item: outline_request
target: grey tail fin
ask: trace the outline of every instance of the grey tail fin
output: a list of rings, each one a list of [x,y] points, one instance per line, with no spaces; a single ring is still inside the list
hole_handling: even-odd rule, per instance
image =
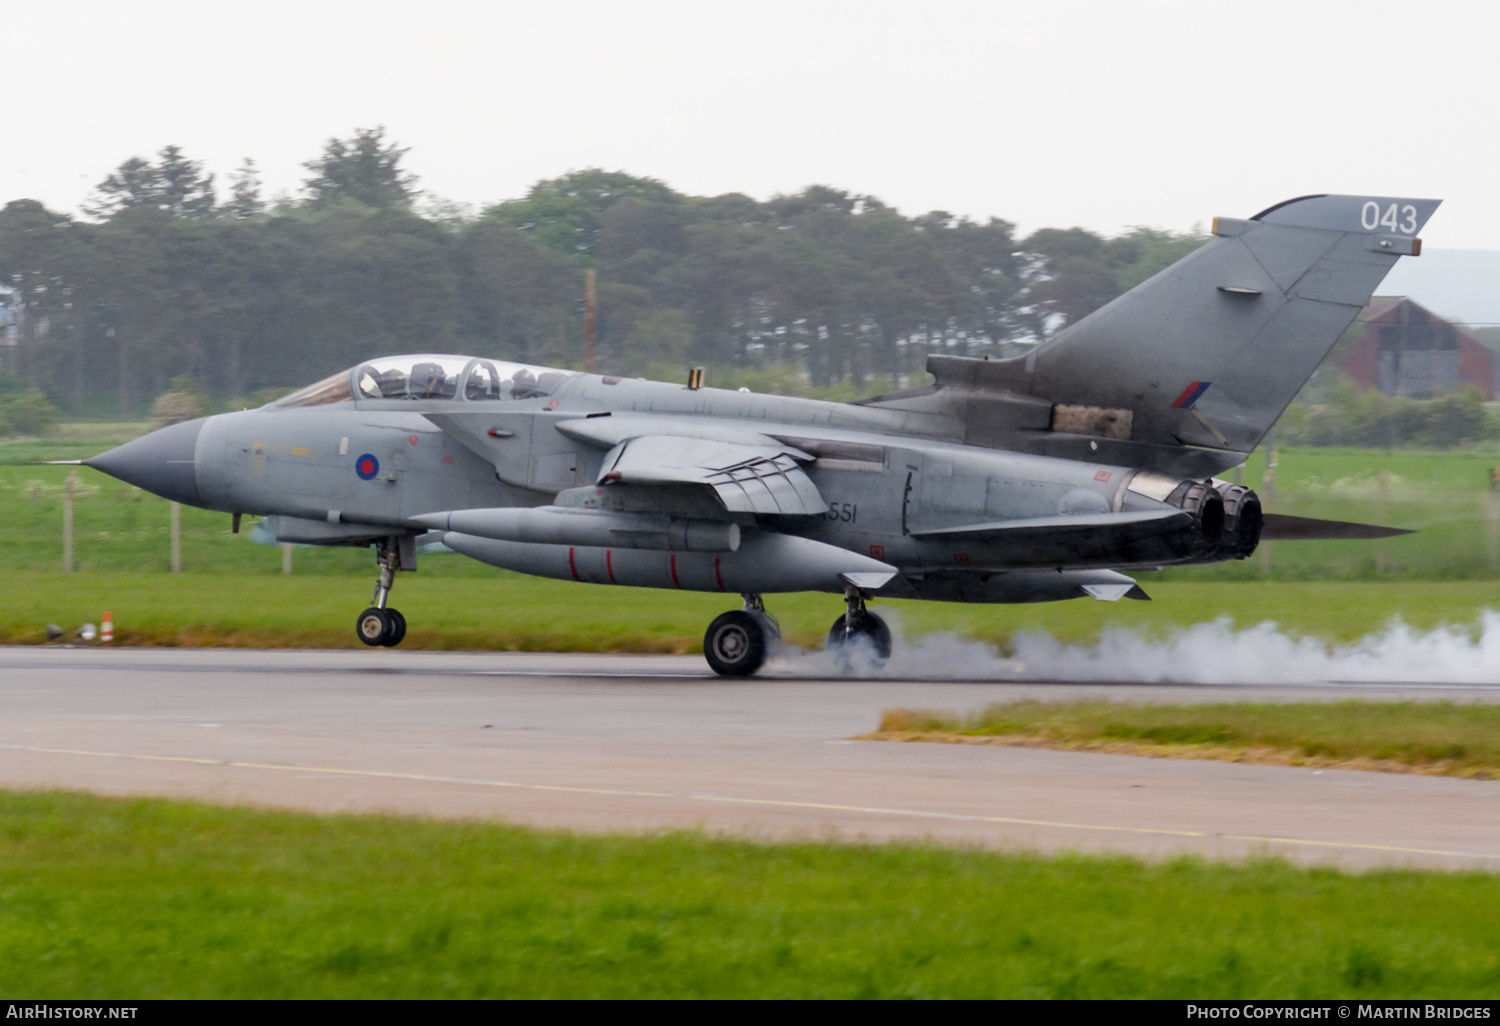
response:
[[[1138,442],[1248,452],[1255,447],[1363,307],[1400,256],[1420,254],[1418,234],[1441,200],[1318,194],[1287,201],[1246,220],[1217,217],[1212,241],[1018,359],[990,362],[934,355],[927,365],[940,384],[1018,393],[1053,403],[1053,432],[1097,433]]]

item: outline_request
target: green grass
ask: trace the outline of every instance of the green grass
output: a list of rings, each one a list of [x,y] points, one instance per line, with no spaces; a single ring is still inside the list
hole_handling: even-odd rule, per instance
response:
[[[361,573],[228,574],[28,573],[9,575],[0,594],[0,644],[41,643],[50,622],[70,630],[112,612],[118,644],[255,647],[360,647],[353,634],[354,618],[368,601],[375,574]],[[1421,631],[1444,624],[1471,625],[1483,608],[1500,610],[1500,582],[1329,583],[1277,582],[1148,584],[1156,601],[1107,603],[1086,600],[1020,606],[970,605],[893,601],[876,604],[908,637],[946,630],[1007,649],[1019,632],[1044,630],[1066,643],[1090,643],[1107,627],[1125,626],[1159,638],[1180,627],[1228,616],[1242,628],[1275,619],[1292,635],[1347,642],[1381,629],[1395,616]],[[490,650],[682,653],[700,651],[703,631],[714,616],[739,604],[738,596],[658,590],[635,590],[532,578],[441,557],[424,561],[420,573],[398,575],[392,604],[404,612],[411,627],[403,648]],[[839,596],[808,593],[766,596],[789,641],[804,648],[820,648],[829,626],[843,609]],[[267,549],[265,558],[279,568],[279,552]]]
[[[109,800],[71,794],[0,792],[0,993],[30,998],[355,997],[809,997],[1494,998],[1500,995],[1500,921],[1475,911],[1500,906],[1500,875],[1387,870],[1356,875],[1265,860],[1232,865],[1188,858],[1152,864],[1116,857],[1041,857],[924,846],[806,843],[763,845],[686,833],[643,837],[566,835],[481,823],[446,823],[378,816],[315,816],[152,800]]]
[[[1500,706],[1443,702],[1232,703],[1179,705],[1133,704],[1105,701],[1042,702],[1033,700],[991,705],[970,715],[905,709],[886,710],[874,737],[894,740],[977,741],[1068,749],[1123,751],[1145,755],[1391,770],[1489,779],[1500,775]]]
[[[0,438],[0,465],[21,465],[39,461],[88,458],[147,433],[152,427],[146,422],[106,423],[59,423],[49,435],[43,437],[29,436]]]
[[[1416,534],[1374,542],[1275,542],[1245,561],[1166,571],[1163,576],[1174,580],[1469,579],[1500,576],[1500,495],[1489,490],[1490,468],[1500,465],[1500,451],[1486,448],[1436,452],[1401,450],[1329,449],[1280,449],[1274,490],[1265,488],[1266,452],[1253,453],[1242,472],[1243,483],[1260,491],[1268,512],[1373,523],[1416,530]]]
[[[242,647],[361,647],[353,633],[354,616],[369,602],[374,568],[360,574],[216,575],[199,573],[134,575],[117,573],[18,575],[0,596],[0,644],[42,641],[48,622],[74,627],[87,621],[98,624],[102,610],[112,612],[118,644],[219,645]],[[475,565],[481,573],[458,577],[428,572],[425,560],[422,573],[399,575],[391,604],[405,612],[411,627],[402,648],[569,651],[694,652],[710,619],[739,603],[739,597],[657,590],[651,593],[532,578]],[[836,596],[787,596],[786,609],[818,608],[811,622],[831,621],[842,603]],[[447,563],[467,572],[466,561],[447,556]],[[268,558],[279,562],[279,553],[269,549]]]
[[[170,503],[89,468],[0,465],[0,540],[15,557],[9,568],[17,572],[59,570],[63,563],[63,488],[69,472],[77,470],[78,478],[74,501],[74,569],[82,573],[105,572],[160,573],[170,570]],[[251,542],[247,520],[240,535],[230,534],[230,516],[187,507],[181,510],[183,569],[214,574],[279,574],[281,563],[279,547]],[[304,570],[322,573],[374,568],[373,556],[366,550],[304,547],[298,549],[294,564]],[[459,558],[455,564],[472,562]]]
[[[1474,494],[1488,491],[1490,467],[1500,466],[1500,447],[1490,446],[1440,451],[1337,448],[1280,448],[1272,497],[1294,494],[1327,494],[1354,499],[1409,496]],[[1265,492],[1266,450],[1261,449],[1251,455],[1244,466],[1243,483]],[[1382,471],[1387,476],[1383,487],[1380,480]]]

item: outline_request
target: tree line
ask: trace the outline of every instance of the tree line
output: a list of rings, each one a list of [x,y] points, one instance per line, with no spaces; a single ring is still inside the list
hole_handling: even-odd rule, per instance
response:
[[[1475,385],[1466,385],[1458,392],[1428,400],[1388,396],[1373,388],[1363,388],[1334,367],[1322,367],[1276,423],[1280,441],[1296,446],[1451,449],[1500,438],[1500,409],[1492,413],[1486,407],[1483,393]]]
[[[761,202],[744,195],[688,196],[654,179],[590,168],[539,182],[523,197],[472,211],[425,196],[406,164],[407,152],[376,127],[331,140],[312,161],[300,196],[267,200],[254,161],[246,160],[223,184],[175,146],[124,162],[101,181],[77,217],[21,198],[0,208],[0,364],[15,387],[38,390],[68,415],[137,417],[177,378],[228,404],[305,383],[374,355],[399,352],[459,352],[545,364],[582,366],[585,272],[598,275],[598,369],[626,374],[692,363],[745,370],[788,369],[814,386],[918,379],[929,351],[1001,354],[1052,334],[1203,243],[1202,236],[1137,229],[1111,239],[1080,229],[1045,229],[1021,238],[1005,220],[978,221],[938,211],[908,217],[877,199],[819,185]]]

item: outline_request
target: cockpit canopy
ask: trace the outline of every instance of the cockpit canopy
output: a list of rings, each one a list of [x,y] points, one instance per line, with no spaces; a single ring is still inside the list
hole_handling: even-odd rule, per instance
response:
[[[335,374],[271,404],[278,407],[316,406],[351,400],[438,400],[497,401],[526,399],[550,395],[575,372],[496,360],[448,355],[420,354],[379,358]]]

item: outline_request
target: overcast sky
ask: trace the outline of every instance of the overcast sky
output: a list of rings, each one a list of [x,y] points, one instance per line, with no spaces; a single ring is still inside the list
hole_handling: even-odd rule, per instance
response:
[[[1495,170],[1495,52],[1500,15],[1482,3],[1130,3],[769,0],[484,3],[311,0],[233,4],[17,0],[0,23],[0,75],[8,102],[0,172],[0,202],[28,196],[70,212],[123,159],[176,144],[224,179],[245,155],[261,164],[269,192],[296,192],[325,140],[380,123],[410,152],[406,162],[432,194],[478,206],[523,194],[533,181],[590,165],[658,178],[689,194],[747,193],[759,199],[818,183],[876,196],[910,215],[932,209],[1015,221],[1021,230],[1079,225],[1109,234],[1134,225],[1185,230],[1219,215],[1246,216],[1297,194],[1345,192],[1446,199],[1424,234],[1429,247],[1500,249],[1500,191]]]

